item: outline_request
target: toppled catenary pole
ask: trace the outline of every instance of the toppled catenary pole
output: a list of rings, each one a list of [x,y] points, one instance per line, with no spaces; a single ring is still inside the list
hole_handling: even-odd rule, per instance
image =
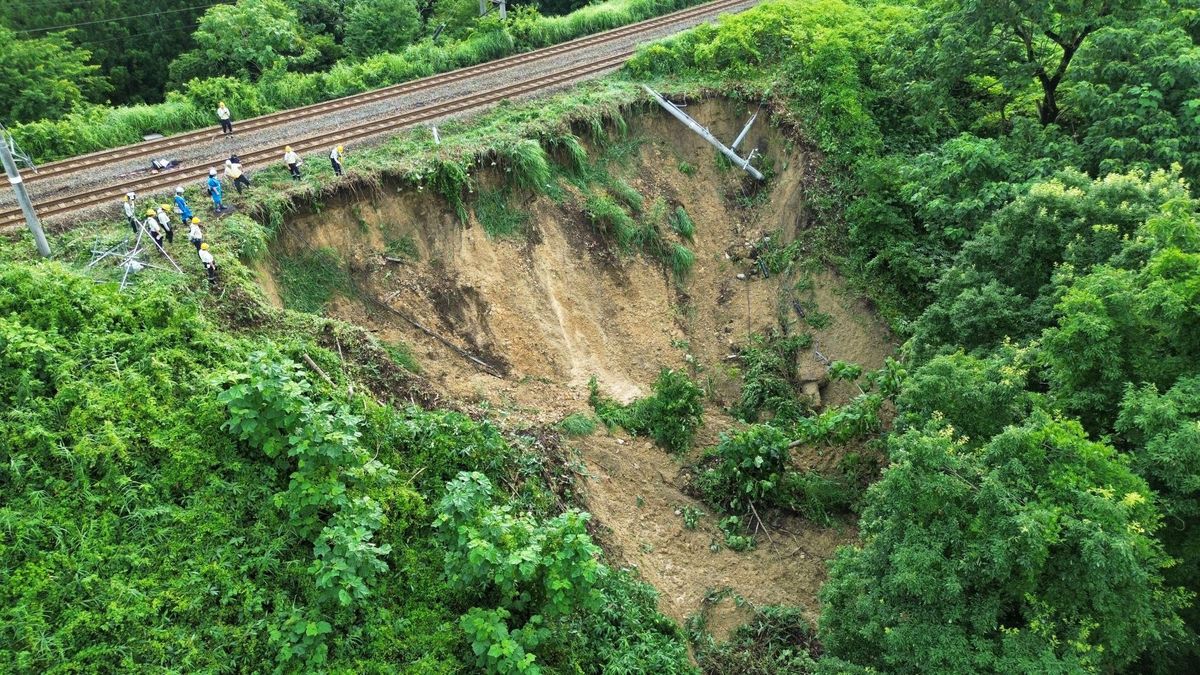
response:
[[[709,131],[672,103],[668,101],[648,86],[643,85],[644,89],[654,98],[659,105],[715,147],[736,165],[744,170],[758,180],[764,180],[763,174],[753,167],[748,160],[741,157],[733,150],[726,146],[712,135]]]

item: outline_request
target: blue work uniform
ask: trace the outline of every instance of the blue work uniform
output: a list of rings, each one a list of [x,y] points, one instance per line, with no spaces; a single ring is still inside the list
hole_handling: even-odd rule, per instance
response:
[[[214,176],[209,176],[207,180],[207,184],[209,192],[214,204],[214,208],[219,212],[225,209],[222,202],[223,194],[223,189],[219,180]]]
[[[175,195],[174,200],[175,208],[179,211],[184,222],[188,222],[192,219],[193,215],[184,198],[182,195]]]

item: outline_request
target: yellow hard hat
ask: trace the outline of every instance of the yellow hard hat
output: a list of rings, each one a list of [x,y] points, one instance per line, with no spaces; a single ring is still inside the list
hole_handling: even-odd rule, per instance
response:
[[[343,146],[339,145],[338,147],[337,145],[337,151],[340,153],[344,152],[344,150]]]
[[[220,101],[219,104],[219,106],[225,106],[225,102],[224,101]]]
[[[151,209],[147,209],[146,214],[146,215],[150,216],[154,216],[156,212],[152,207]]]
[[[197,217],[193,217],[191,220],[192,223],[196,223],[196,224],[200,223],[200,219]]]
[[[287,152],[291,152],[292,150],[291,146],[285,146],[285,151]]]
[[[170,206],[166,204],[160,204],[159,207],[160,208],[165,210],[166,209],[170,208]]]
[[[206,243],[202,243],[201,246],[201,250],[207,250],[209,249],[209,245]]]

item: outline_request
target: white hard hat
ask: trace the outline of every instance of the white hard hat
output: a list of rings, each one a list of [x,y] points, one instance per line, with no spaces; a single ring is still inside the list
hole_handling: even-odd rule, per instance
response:
[[[131,191],[126,193],[126,198],[129,200],[133,200],[136,196],[134,192]]]
[[[217,172],[215,168],[210,168],[209,171],[209,175],[211,176],[215,176]]]
[[[184,190],[185,189],[181,186],[177,187],[176,186],[175,193],[178,194],[183,194]]]

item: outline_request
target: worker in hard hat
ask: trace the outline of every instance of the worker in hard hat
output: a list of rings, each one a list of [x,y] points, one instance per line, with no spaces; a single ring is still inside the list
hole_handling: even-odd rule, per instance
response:
[[[203,234],[200,225],[200,219],[194,216],[190,222],[189,232],[188,236],[190,241],[199,253],[203,242]]]
[[[138,233],[139,226],[139,222],[136,211],[136,194],[133,192],[127,192],[122,205],[123,211],[132,230],[135,235]]]
[[[168,243],[173,243],[173,237],[174,231],[167,213],[167,209],[170,208],[168,204],[162,204],[157,207],[156,217],[160,226],[165,234]]]
[[[162,236],[155,209],[151,208],[146,210],[146,218],[143,222],[144,227],[158,248],[162,249],[163,245]]]
[[[250,182],[244,173],[237,155],[233,155],[225,163],[225,177],[230,180],[240,195],[244,186],[246,188],[250,187]]]
[[[191,220],[193,214],[186,202],[184,195],[184,190],[182,186],[175,188],[174,207],[175,212],[180,216],[181,222],[187,222]]]
[[[227,136],[233,133],[233,129],[230,110],[226,106],[224,101],[219,102],[216,112],[222,128],[223,134]]]
[[[209,244],[203,243],[199,246],[198,255],[205,268],[210,284],[216,283],[216,269],[215,260],[209,249]]]
[[[290,146],[286,146],[283,160],[290,170],[293,180],[298,181],[301,176],[299,166],[302,161],[297,153],[296,154]]]
[[[216,168],[210,168],[206,184],[208,192],[214,204],[215,211],[219,214],[225,210],[222,200],[223,198],[223,188],[217,176]]]
[[[344,152],[344,147],[339,145],[333,148],[330,154],[330,158],[331,164],[336,176],[343,176],[343,171],[341,162]]]

